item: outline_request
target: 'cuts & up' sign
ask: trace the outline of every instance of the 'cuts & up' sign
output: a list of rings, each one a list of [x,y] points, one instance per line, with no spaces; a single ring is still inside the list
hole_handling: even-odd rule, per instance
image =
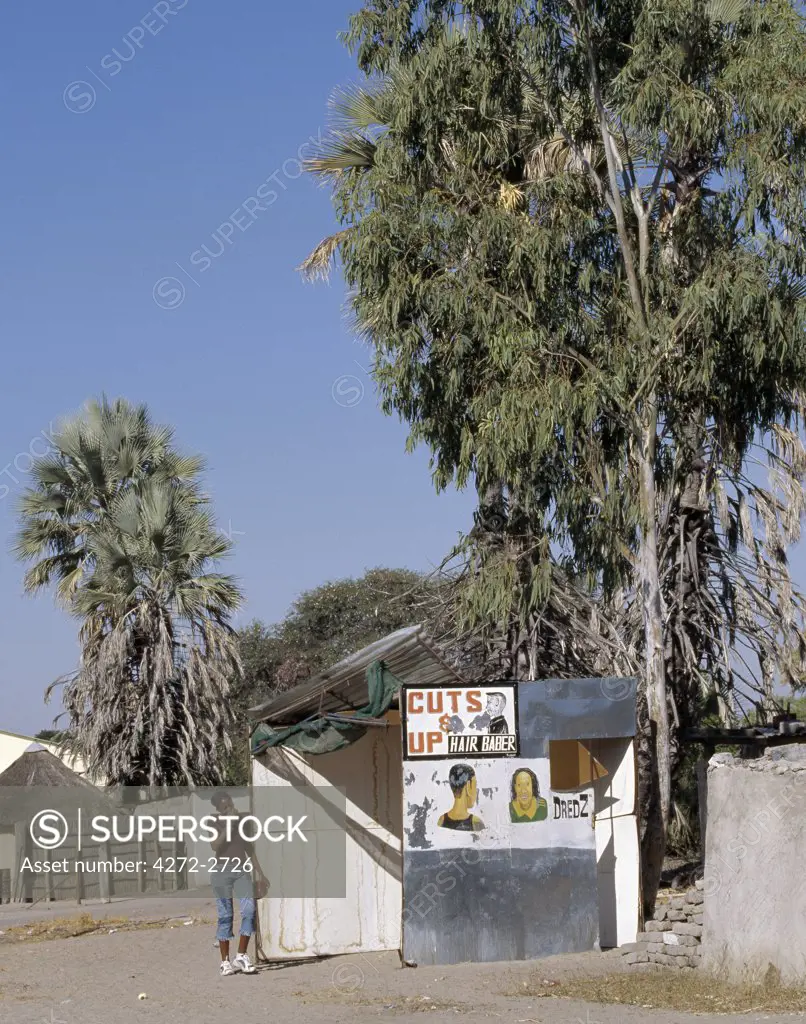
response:
[[[501,682],[468,687],[440,688],[419,687],[409,684],[403,686],[401,694],[404,752],[404,759],[422,758],[489,757],[517,756],[519,752],[517,729],[517,683]]]

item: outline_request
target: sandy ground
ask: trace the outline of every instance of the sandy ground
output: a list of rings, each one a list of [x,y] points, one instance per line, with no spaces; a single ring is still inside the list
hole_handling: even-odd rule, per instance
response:
[[[616,1024],[649,1021],[667,1024],[700,1021],[784,1021],[784,1017],[752,1013],[736,1016],[690,1015],[619,1006],[605,1006],[518,995],[526,980],[559,979],[571,973],[609,973],[621,967],[620,959],[610,954],[579,954],[526,963],[402,969],[397,954],[353,955],[317,961],[262,966],[256,975],[220,978],[212,924],[177,925],[172,928],[109,934],[0,947],[0,1020],[5,1024],[148,1024],[220,1024],[223,1020],[249,1024],[265,1020],[312,1024],[323,1019],[339,1024],[373,1021],[415,1022],[495,1019],[505,1024]],[[163,916],[153,908],[130,908],[130,916]],[[12,918],[10,912],[0,915],[0,928]]]

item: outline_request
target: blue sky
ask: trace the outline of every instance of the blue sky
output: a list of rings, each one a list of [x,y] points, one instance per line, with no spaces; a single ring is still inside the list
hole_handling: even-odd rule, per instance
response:
[[[47,1],[9,6],[0,51],[0,75],[6,77],[0,123],[5,153],[1,323],[4,344],[0,404],[0,728],[29,733],[50,725],[55,710],[42,704],[45,685],[77,664],[76,623],[55,607],[51,596],[23,597],[21,567],[10,557],[16,500],[43,431],[101,391],[148,403],[156,419],[174,425],[182,448],[206,455],[218,519],[237,544],[227,568],[241,578],[248,602],[239,620],[278,621],[301,590],[378,565],[426,568],[438,562],[471,519],[470,495],[433,493],[426,452],[404,453],[405,427],[381,415],[366,370],[370,358],[348,330],[341,282],[306,286],[294,269],[334,222],[327,192],[298,171],[297,159],[327,125],[327,100],[335,86],[357,78],[353,60],[336,38],[360,0],[311,0],[297,6],[248,0],[229,6],[209,0],[88,0],[70,5]],[[793,576],[802,588],[806,580],[803,550],[794,553]]]
[[[279,620],[297,594],[314,585],[380,564],[424,568],[439,561],[471,518],[470,495],[433,493],[426,453],[404,454],[405,427],[381,415],[366,371],[370,358],[348,330],[341,282],[306,286],[293,269],[334,223],[327,192],[297,171],[299,148],[326,126],[328,97],[336,85],[356,78],[355,64],[336,38],[360,0],[312,0],[296,6],[247,0],[230,6],[208,0],[164,0],[160,3],[88,0],[70,5],[49,1],[8,7],[0,61],[7,100],[0,115],[4,150],[3,363],[0,398],[0,729],[29,733],[50,725],[55,710],[43,704],[43,688],[77,662],[76,626],[48,597],[24,598],[21,567],[10,557],[15,504],[42,431],[101,391],[148,403],[158,421],[174,424],[181,447],[206,455],[218,519],[237,544],[227,568],[240,577],[249,601],[241,619]]]

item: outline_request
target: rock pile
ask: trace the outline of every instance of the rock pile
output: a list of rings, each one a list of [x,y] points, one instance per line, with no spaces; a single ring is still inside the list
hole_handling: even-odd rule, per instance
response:
[[[698,967],[700,961],[704,903],[703,882],[699,879],[694,887],[683,893],[663,895],[659,894],[653,919],[645,922],[645,930],[637,935],[638,941],[618,948],[628,964],[643,964],[650,963],[681,968]]]

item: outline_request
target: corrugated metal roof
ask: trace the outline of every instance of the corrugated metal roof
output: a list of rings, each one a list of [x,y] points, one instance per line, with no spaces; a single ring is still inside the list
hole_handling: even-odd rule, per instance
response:
[[[428,686],[467,685],[462,676],[454,670],[427,639],[422,624],[401,629],[349,656],[327,670],[250,710],[249,714],[254,720],[289,725],[321,712],[338,712],[362,707],[368,703],[368,690],[365,672],[371,663],[382,660],[390,672],[402,681]]]

